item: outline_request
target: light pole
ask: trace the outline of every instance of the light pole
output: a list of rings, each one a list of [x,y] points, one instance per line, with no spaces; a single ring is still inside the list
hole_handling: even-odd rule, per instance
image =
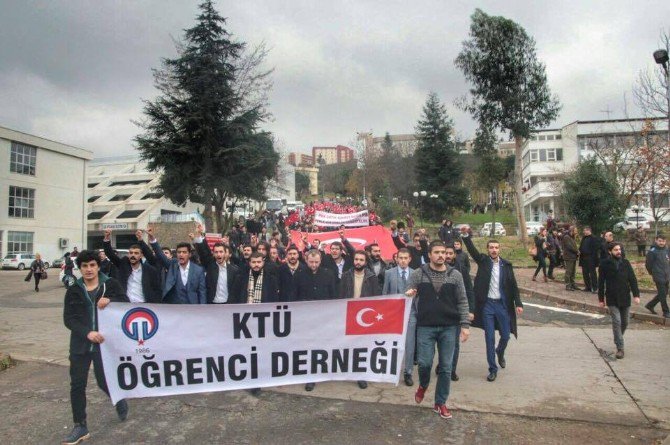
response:
[[[641,208],[636,204],[631,207],[631,209],[636,215],[635,221],[636,223],[636,229],[640,226],[639,221],[639,214],[641,210]]]
[[[666,80],[666,98],[667,108],[668,128],[668,132],[667,136],[669,145],[670,143],[670,77],[669,62],[670,58],[666,49],[660,49],[653,52],[654,61],[661,66],[665,74]]]

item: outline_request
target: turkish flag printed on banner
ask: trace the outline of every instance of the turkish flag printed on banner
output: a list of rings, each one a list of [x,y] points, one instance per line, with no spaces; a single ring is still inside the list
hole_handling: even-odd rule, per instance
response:
[[[365,246],[376,242],[379,246],[381,250],[382,258],[387,259],[391,259],[393,255],[398,250],[393,241],[390,230],[382,226],[368,226],[368,227],[345,229],[345,236],[356,250],[363,250]],[[326,253],[330,253],[330,244],[335,241],[340,241],[340,237],[337,231],[332,231],[328,232],[319,232],[307,233],[309,243],[318,238]],[[290,232],[291,242],[302,248],[302,244],[301,239],[302,233],[298,231],[293,230]]]
[[[345,335],[389,334],[402,334],[404,327],[404,315],[406,299],[370,299],[362,298],[347,302],[346,330]]]
[[[205,237],[205,241],[210,249],[211,251],[213,248],[214,244],[218,242],[222,242],[223,239],[221,235],[217,233],[206,233]]]

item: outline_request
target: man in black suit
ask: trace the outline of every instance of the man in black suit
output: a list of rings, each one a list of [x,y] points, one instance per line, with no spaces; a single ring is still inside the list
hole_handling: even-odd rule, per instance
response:
[[[203,234],[205,229],[199,223],[196,229],[196,235],[189,234],[194,244],[202,265],[205,269],[206,273],[207,304],[217,304],[232,303],[234,299],[233,296],[238,293],[237,287],[239,282],[240,271],[238,267],[230,263],[229,260],[232,253],[231,247],[221,242],[215,243],[213,247],[213,253],[205,242]]]
[[[105,229],[103,244],[105,254],[116,267],[118,271],[118,280],[131,303],[162,303],[162,292],[160,276],[158,270],[146,262],[142,262],[143,257],[141,244],[142,242],[142,231],[137,231],[138,243],[130,246],[128,256],[123,258],[118,257],[111,246],[111,229]]]
[[[353,268],[353,255],[355,250],[351,243],[346,239],[344,226],[340,226],[338,233],[342,241],[336,241],[330,244],[330,255],[322,251],[322,262],[321,267],[332,271],[336,280],[337,292],[339,295],[339,287],[342,276],[344,273]]]
[[[295,287],[296,277],[298,273],[307,269],[306,265],[300,261],[300,252],[296,245],[291,245],[286,250],[286,262],[280,266],[278,271],[280,292],[280,301],[287,302],[296,300],[296,289]]]

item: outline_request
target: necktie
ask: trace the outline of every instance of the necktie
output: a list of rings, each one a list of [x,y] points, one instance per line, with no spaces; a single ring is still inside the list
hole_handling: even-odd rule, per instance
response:
[[[403,285],[406,285],[406,272],[407,271],[403,270],[402,269],[401,274]]]

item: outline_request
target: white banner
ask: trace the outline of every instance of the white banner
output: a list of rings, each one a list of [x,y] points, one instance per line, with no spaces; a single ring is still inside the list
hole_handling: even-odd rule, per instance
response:
[[[401,295],[358,299],[234,305],[182,305],[113,303],[99,312],[99,329],[104,338],[101,351],[107,383],[113,404],[122,399],[266,387],[333,380],[361,380],[397,384],[402,370],[406,329],[410,308],[407,298]]]
[[[316,211],[315,214],[314,224],[318,226],[333,227],[338,227],[343,224],[347,227],[354,227],[369,226],[369,218],[368,211],[364,210],[356,213],[340,214],[329,213],[321,211]]]

